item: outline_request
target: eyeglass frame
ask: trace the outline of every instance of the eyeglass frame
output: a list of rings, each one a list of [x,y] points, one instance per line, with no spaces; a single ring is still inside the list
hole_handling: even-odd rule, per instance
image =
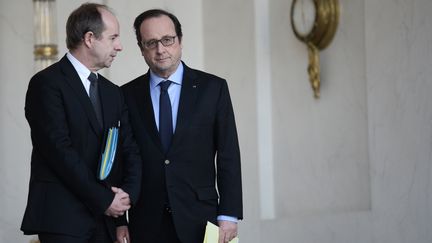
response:
[[[176,35],[174,36],[165,36],[160,39],[152,39],[148,41],[144,42],[143,40],[141,43],[144,48],[149,50],[154,49],[158,46],[158,43],[160,43],[165,47],[167,47],[173,45],[175,42],[175,38],[179,36]],[[166,44],[163,43],[164,40],[170,40],[170,43],[172,40],[172,43]],[[153,42],[150,44],[154,45],[153,47],[149,47],[149,42]]]

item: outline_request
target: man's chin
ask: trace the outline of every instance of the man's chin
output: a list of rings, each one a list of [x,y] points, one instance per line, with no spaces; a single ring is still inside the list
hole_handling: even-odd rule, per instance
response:
[[[165,65],[157,65],[156,68],[158,70],[161,72],[166,72],[170,70],[171,66],[172,65],[167,64]]]

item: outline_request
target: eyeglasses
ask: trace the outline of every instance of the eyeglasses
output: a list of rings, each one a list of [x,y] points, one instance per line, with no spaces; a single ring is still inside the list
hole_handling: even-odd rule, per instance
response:
[[[152,49],[156,48],[159,42],[165,47],[167,47],[173,45],[175,42],[175,38],[178,36],[166,36],[158,40],[154,39],[142,43],[145,48],[148,49]]]

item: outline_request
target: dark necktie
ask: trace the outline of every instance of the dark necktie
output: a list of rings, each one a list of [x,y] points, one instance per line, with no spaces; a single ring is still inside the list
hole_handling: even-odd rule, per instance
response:
[[[159,112],[159,133],[162,145],[165,152],[168,151],[173,133],[172,117],[172,113],[171,104],[168,92],[168,88],[172,81],[164,81],[159,84],[160,88]]]
[[[102,113],[99,95],[98,92],[98,79],[96,74],[92,72],[91,72],[88,78],[88,79],[90,82],[89,96],[95,112],[96,116],[97,119],[102,129],[103,126],[102,117]]]

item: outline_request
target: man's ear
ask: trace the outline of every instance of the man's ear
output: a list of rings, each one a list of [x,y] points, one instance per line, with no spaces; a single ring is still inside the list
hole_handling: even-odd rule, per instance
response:
[[[95,36],[93,32],[89,31],[85,33],[84,36],[83,42],[85,46],[87,46],[89,48],[92,46]]]

